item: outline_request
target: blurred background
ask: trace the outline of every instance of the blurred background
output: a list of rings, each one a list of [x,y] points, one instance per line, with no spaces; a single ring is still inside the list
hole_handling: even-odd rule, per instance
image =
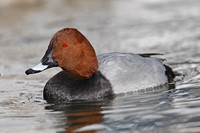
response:
[[[46,50],[52,36],[59,30],[66,27],[72,27],[76,28],[86,36],[93,46],[97,54],[112,52],[150,53],[160,53],[164,54],[161,58],[167,59],[166,63],[170,65],[174,70],[180,72],[181,76],[177,77],[177,89],[185,87],[199,87],[200,75],[199,77],[200,69],[199,65],[200,63],[200,1],[198,0],[107,0],[61,0],[57,1],[53,0],[0,0],[0,94],[0,130],[4,132],[21,131],[21,132],[29,130],[31,132],[41,131],[42,132],[49,131],[49,127],[57,131],[57,128],[53,126],[54,120],[48,120],[47,112],[44,108],[46,104],[42,97],[42,91],[44,86],[48,79],[58,72],[60,68],[53,68],[38,74],[28,76],[24,74],[25,70],[37,64],[43,56]],[[30,120],[28,124],[26,120]]]
[[[199,47],[200,31],[199,21],[200,17],[199,13],[200,9],[197,5],[200,3],[198,0],[169,0],[165,1],[157,0],[128,0],[124,1],[120,0],[101,0],[97,1],[87,0],[61,0],[57,1],[39,0],[0,0],[0,46],[1,50],[0,55],[1,56],[0,63],[3,64],[0,69],[1,75],[21,75],[25,69],[37,63],[43,56],[50,40],[53,35],[59,30],[66,27],[73,27],[79,29],[89,40],[94,47],[97,54],[116,51],[137,53],[154,52],[163,53],[169,62],[177,63],[184,61],[194,61],[199,60],[198,51]]]

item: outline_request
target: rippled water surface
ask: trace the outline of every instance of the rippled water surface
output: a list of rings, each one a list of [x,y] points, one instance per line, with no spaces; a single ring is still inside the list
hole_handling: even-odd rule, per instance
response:
[[[89,133],[100,132],[144,133],[148,132],[159,133],[200,133],[200,127],[200,39],[200,0],[98,0],[62,0],[58,1],[48,0],[0,0],[0,106],[0,133],[7,133],[19,132],[20,133],[81,132]],[[135,93],[121,95],[112,100],[85,102],[72,102],[64,104],[49,104],[44,101],[42,94],[43,88],[48,79],[61,70],[58,68],[53,68],[38,74],[28,76],[23,73],[26,69],[38,63],[44,53],[53,34],[64,27],[74,27],[79,29],[90,41],[94,47],[97,54],[112,52],[155,53],[164,53],[159,57],[167,59],[166,63],[172,67],[180,75],[176,77],[176,88],[172,90],[167,90],[165,86]]]

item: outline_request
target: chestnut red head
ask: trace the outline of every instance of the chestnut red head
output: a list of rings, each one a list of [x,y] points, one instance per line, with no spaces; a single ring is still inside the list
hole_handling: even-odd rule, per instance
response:
[[[43,71],[44,70],[49,68],[58,66],[62,68],[68,74],[75,77],[82,78],[89,78],[98,68],[98,61],[94,50],[90,43],[85,36],[76,29],[72,28],[66,28],[59,31],[55,34],[51,40],[48,48],[44,56],[39,64],[34,67],[27,70],[25,74],[31,74]]]

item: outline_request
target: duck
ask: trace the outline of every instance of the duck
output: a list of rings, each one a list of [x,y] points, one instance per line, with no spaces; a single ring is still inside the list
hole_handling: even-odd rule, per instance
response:
[[[143,89],[150,88],[172,83],[175,75],[171,67],[164,64],[162,59],[156,57],[152,57],[152,55],[158,55],[156,54],[145,54],[123,53],[118,52],[108,53],[97,55],[96,54],[94,49],[86,37],[79,31],[75,28],[64,28],[55,33],[50,42],[46,52],[43,57],[37,65],[25,71],[26,75],[38,73],[50,68],[57,67],[63,68],[61,71],[47,81],[43,91],[43,96],[46,101],[53,102],[65,102],[77,100],[95,100],[107,98],[112,98],[120,94],[131,92],[136,92]]]

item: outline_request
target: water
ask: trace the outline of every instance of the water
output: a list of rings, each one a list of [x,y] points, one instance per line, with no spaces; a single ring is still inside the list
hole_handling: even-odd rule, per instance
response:
[[[0,132],[5,133],[20,132],[20,133],[81,132],[101,132],[144,133],[148,132],[157,133],[198,133],[200,130],[200,66],[200,55],[198,50],[200,49],[200,15],[199,0],[125,0],[103,0],[99,1],[89,0],[62,0],[58,1],[48,0],[0,0],[0,88]],[[55,32],[65,27],[76,27],[89,39],[98,54],[109,52],[123,52],[144,53],[155,52],[164,54],[161,58],[167,59],[166,63],[170,66],[181,75],[176,77],[176,89],[171,90],[167,90],[166,86],[143,92],[121,95],[112,100],[85,102],[72,102],[65,104],[49,104],[43,100],[42,91],[44,86],[48,79],[60,71],[60,68],[54,68],[35,75],[26,76],[24,72],[26,69],[38,63],[43,55],[52,36]]]

